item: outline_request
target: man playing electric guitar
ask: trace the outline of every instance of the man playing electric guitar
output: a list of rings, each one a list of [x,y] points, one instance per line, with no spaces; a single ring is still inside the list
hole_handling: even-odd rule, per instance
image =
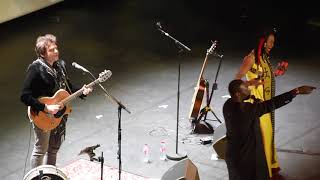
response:
[[[71,93],[79,90],[81,88],[74,87],[70,82],[67,76],[65,66],[65,62],[59,59],[59,54],[56,36],[47,33],[46,35],[37,37],[35,51],[38,58],[29,65],[24,82],[20,100],[26,105],[30,107],[32,112],[36,113],[42,112],[52,116],[64,108],[65,104],[57,102],[56,104],[47,104],[40,101],[39,98],[44,97],[50,97],[54,95],[58,89],[64,89],[71,94]],[[31,158],[31,167],[34,168],[43,164],[43,160],[44,156],[47,155],[46,161],[44,164],[55,165],[57,154],[65,135],[65,127],[67,118],[66,114],[62,119],[57,128],[47,131],[42,130],[33,123],[32,122],[35,136],[35,142]],[[81,98],[93,91],[91,87],[83,86],[81,90],[82,93]]]

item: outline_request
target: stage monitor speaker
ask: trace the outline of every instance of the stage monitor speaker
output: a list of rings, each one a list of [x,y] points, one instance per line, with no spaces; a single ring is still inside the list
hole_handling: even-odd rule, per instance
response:
[[[169,170],[165,172],[166,173],[162,176],[161,180],[200,180],[197,168],[192,162],[190,159],[187,158],[180,161],[169,169]]]
[[[225,159],[226,143],[226,128],[224,123],[222,123],[216,128],[213,137],[213,148],[217,154],[219,159]]]

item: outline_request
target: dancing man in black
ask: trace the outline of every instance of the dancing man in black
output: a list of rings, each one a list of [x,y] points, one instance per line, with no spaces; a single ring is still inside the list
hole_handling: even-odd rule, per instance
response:
[[[226,161],[230,180],[269,180],[269,176],[267,164],[263,146],[262,138],[261,134],[259,117],[264,114],[290,103],[295,96],[301,94],[310,94],[315,87],[309,86],[302,86],[263,102],[256,99],[254,103],[244,102],[244,100],[255,97],[250,97],[250,90],[245,82],[241,80],[232,80],[228,87],[231,98],[226,101],[223,107],[223,113],[227,130],[226,134],[227,140],[226,157]]]

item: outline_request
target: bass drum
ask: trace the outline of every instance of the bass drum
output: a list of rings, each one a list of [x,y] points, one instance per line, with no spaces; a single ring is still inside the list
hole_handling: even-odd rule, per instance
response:
[[[51,165],[42,165],[40,166],[39,166],[30,170],[24,177],[23,180],[40,180],[38,179],[45,180],[68,180],[67,176],[59,169],[55,166]]]

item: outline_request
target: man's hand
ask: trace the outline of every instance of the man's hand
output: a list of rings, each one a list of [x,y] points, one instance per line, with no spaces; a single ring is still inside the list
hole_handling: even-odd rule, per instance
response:
[[[259,79],[253,79],[249,81],[245,81],[245,84],[248,86],[253,86],[258,87],[259,85],[263,85],[264,83],[264,81]]]
[[[81,88],[83,88],[83,95],[87,95],[92,92],[92,88],[90,87],[86,87],[86,85],[85,85]]]
[[[63,105],[62,108],[61,105],[57,104],[51,105],[45,104],[45,108],[44,111],[50,114],[55,114],[61,109],[62,109]]]
[[[297,92],[295,93],[300,94],[310,94],[315,88],[316,90],[316,87],[304,85],[305,86],[301,86],[295,89]]]

